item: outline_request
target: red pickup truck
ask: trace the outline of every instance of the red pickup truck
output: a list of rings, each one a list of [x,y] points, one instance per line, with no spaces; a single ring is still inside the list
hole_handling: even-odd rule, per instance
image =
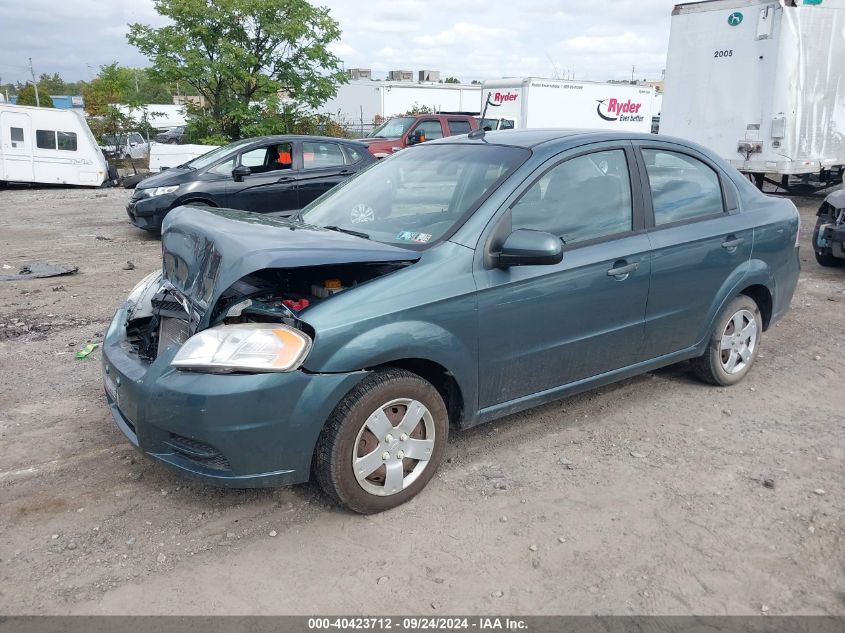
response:
[[[376,128],[366,137],[359,140],[368,145],[370,152],[377,158],[383,158],[403,148],[429,140],[468,133],[478,128],[478,123],[475,117],[467,115],[424,114],[394,117],[387,120]]]

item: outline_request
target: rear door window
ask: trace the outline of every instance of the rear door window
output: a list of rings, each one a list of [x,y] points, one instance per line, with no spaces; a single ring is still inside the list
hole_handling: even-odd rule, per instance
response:
[[[450,135],[456,135],[467,134],[471,131],[471,127],[468,121],[462,120],[452,120],[448,120],[448,124]]]
[[[309,169],[326,168],[331,167],[342,166],[345,162],[341,148],[337,143],[325,142],[302,142],[303,162],[303,169]]]
[[[346,155],[346,163],[351,165],[359,162],[362,158],[362,154],[356,148],[349,146],[343,146],[343,149]]]
[[[642,154],[646,165],[652,197],[655,225],[658,226],[724,213],[724,205],[720,181],[717,173],[703,162],[686,154],[658,149],[643,149]]]

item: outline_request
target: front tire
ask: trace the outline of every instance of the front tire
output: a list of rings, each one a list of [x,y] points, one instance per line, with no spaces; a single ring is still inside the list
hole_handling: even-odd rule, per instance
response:
[[[741,381],[749,371],[756,358],[761,340],[763,321],[759,308],[754,300],[745,295],[739,295],[728,304],[718,318],[706,350],[702,356],[693,360],[693,367],[696,374],[702,381],[719,386],[731,386]]]
[[[813,247],[815,258],[818,264],[825,267],[840,267],[845,266],[845,259],[834,257],[831,252],[830,248],[822,248],[818,246],[818,238],[821,225],[830,221],[829,216],[823,215],[818,217],[814,230],[813,237]]]
[[[443,458],[448,437],[449,424],[447,409],[441,396],[435,387],[418,375],[399,369],[388,369],[372,373],[347,395],[334,410],[319,437],[312,466],[315,478],[323,490],[340,504],[358,513],[369,514],[384,511],[399,506],[419,493],[433,476]]]

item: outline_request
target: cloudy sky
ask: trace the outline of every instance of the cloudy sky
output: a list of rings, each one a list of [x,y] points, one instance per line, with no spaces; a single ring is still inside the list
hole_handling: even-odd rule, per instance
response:
[[[465,81],[515,75],[566,76],[572,72],[577,79],[604,80],[630,77],[633,64],[638,78],[659,78],[664,65],[673,0],[525,0],[504,2],[495,0],[319,0],[315,3],[328,6],[344,31],[340,42],[333,47],[347,67],[371,67],[378,78],[391,69],[435,69]],[[157,25],[163,23],[148,0],[0,0],[0,82],[25,80],[29,73],[28,60],[31,56],[36,74],[59,72],[66,80],[91,79],[99,66],[114,61],[133,66],[147,65],[147,60],[126,42],[127,23],[138,22]]]

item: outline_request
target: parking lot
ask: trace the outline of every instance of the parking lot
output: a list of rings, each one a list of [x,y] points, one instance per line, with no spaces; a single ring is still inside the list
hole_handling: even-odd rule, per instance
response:
[[[160,265],[160,241],[130,225],[123,210],[129,190],[39,189],[0,190],[0,262],[6,275],[38,259],[80,267],[75,275],[0,283],[0,610],[5,613],[393,614],[398,613],[841,614],[845,585],[842,562],[845,459],[845,395],[842,366],[845,337],[845,269],[819,268],[809,247],[818,199],[796,199],[802,216],[802,273],[789,315],[763,335],[761,353],[747,379],[734,388],[705,387],[681,364],[452,435],[445,462],[424,493],[394,511],[364,518],[336,508],[312,485],[253,491],[218,490],[177,475],[137,454],[112,421],[102,391],[99,348],[82,361],[73,353],[102,338],[115,308],[142,277]]]

